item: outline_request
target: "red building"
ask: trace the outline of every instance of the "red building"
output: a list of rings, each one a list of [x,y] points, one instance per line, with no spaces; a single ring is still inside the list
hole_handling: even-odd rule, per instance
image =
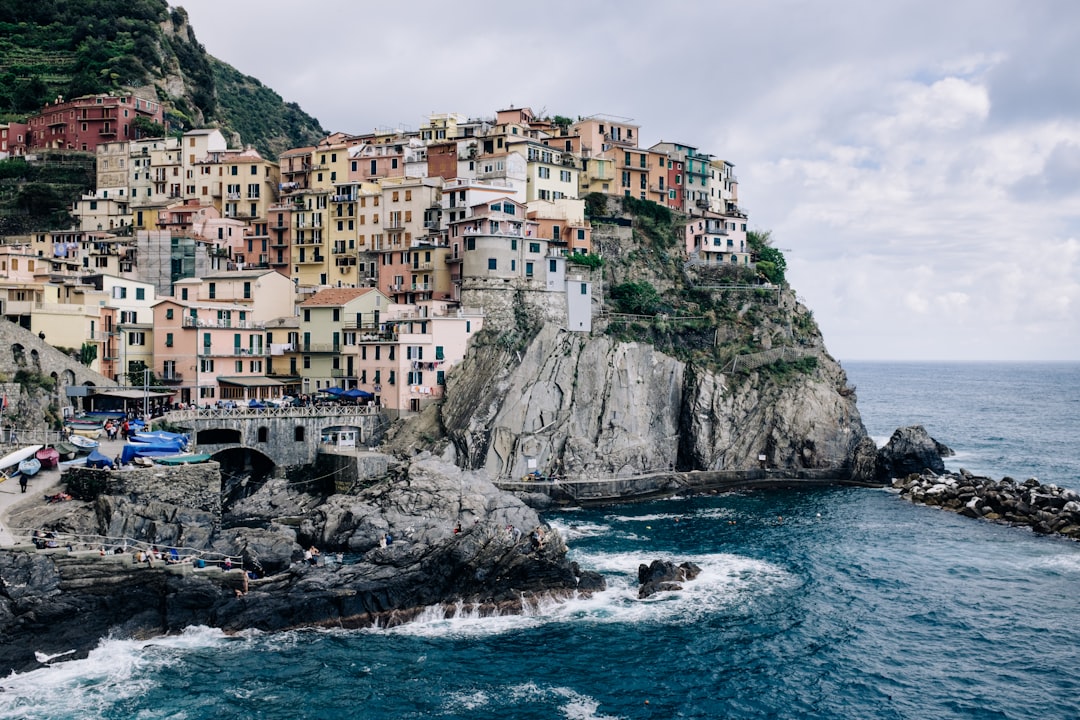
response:
[[[43,149],[65,149],[94,152],[99,143],[133,140],[139,137],[134,122],[137,117],[144,117],[151,121],[164,125],[163,110],[159,102],[132,96],[119,97],[101,94],[84,96],[65,102],[60,98],[29,118],[28,150]]]
[[[0,125],[0,159],[25,155],[27,143],[27,139],[29,132],[27,124],[13,122],[8,124]]]

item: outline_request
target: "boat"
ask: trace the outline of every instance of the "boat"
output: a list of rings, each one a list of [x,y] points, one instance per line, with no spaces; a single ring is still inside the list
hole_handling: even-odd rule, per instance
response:
[[[68,437],[68,442],[72,445],[76,447],[78,452],[89,452],[97,448],[99,445],[98,441],[78,434],[73,434]]]
[[[211,459],[211,455],[207,453],[201,453],[199,454],[189,454],[159,457],[154,458],[154,463],[169,466],[174,466],[186,464],[194,464],[207,462]]]
[[[0,458],[0,475],[7,477],[14,473],[19,463],[26,459],[34,456],[37,451],[43,447],[42,445],[31,445],[12,452]]]
[[[159,456],[181,454],[181,449],[177,444],[173,443],[162,445],[139,443],[127,444],[123,447],[120,457],[121,459],[121,464],[127,464],[137,457],[151,457],[155,458]]]
[[[87,457],[85,463],[87,467],[102,469],[107,468],[113,468],[114,464],[112,460],[95,449]]]
[[[42,464],[37,458],[32,456],[19,462],[18,466],[18,470],[20,474],[26,477],[31,477],[35,475],[41,470]]]
[[[60,455],[59,451],[54,447],[44,447],[36,452],[35,457],[40,463],[42,469],[50,469],[56,467],[59,461]]]
[[[90,429],[101,429],[104,425],[104,421],[83,419],[70,419],[64,422],[69,428]]]
[[[65,441],[57,441],[53,446],[59,455],[59,459],[63,461],[74,459],[79,449],[73,444]]]
[[[77,436],[93,439],[100,437],[102,431],[102,427],[91,428],[93,427],[72,426],[68,426],[69,430],[71,431],[72,437]]]

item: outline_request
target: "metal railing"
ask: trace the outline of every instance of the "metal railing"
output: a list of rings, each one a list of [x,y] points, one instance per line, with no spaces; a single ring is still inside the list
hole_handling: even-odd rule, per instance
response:
[[[244,406],[233,408],[194,408],[170,411],[162,416],[163,420],[169,422],[179,422],[203,419],[211,420],[233,418],[277,417],[290,418],[340,416],[363,416],[380,414],[377,406],[357,405],[342,405],[331,403],[294,407],[276,407],[254,408]]]

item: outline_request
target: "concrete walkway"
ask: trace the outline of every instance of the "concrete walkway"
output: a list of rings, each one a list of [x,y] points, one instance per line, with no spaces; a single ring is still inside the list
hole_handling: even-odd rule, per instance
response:
[[[13,509],[26,503],[43,503],[45,495],[54,494],[62,489],[61,476],[61,467],[47,470],[42,470],[35,476],[29,479],[26,493],[21,492],[18,478],[0,479],[0,547],[9,547],[19,543],[8,527],[8,518]],[[99,451],[111,458],[116,457],[122,450],[125,443],[121,440],[110,441],[101,438]],[[0,448],[0,454],[10,452],[17,448],[13,446],[8,448]],[[22,538],[21,542],[26,542],[27,538]]]

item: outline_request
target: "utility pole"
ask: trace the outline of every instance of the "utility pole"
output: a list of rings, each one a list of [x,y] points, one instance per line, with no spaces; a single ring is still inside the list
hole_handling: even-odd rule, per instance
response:
[[[149,423],[148,400],[149,376],[150,372],[150,368],[144,368],[143,372],[144,378],[144,388],[143,411],[143,418]]]

